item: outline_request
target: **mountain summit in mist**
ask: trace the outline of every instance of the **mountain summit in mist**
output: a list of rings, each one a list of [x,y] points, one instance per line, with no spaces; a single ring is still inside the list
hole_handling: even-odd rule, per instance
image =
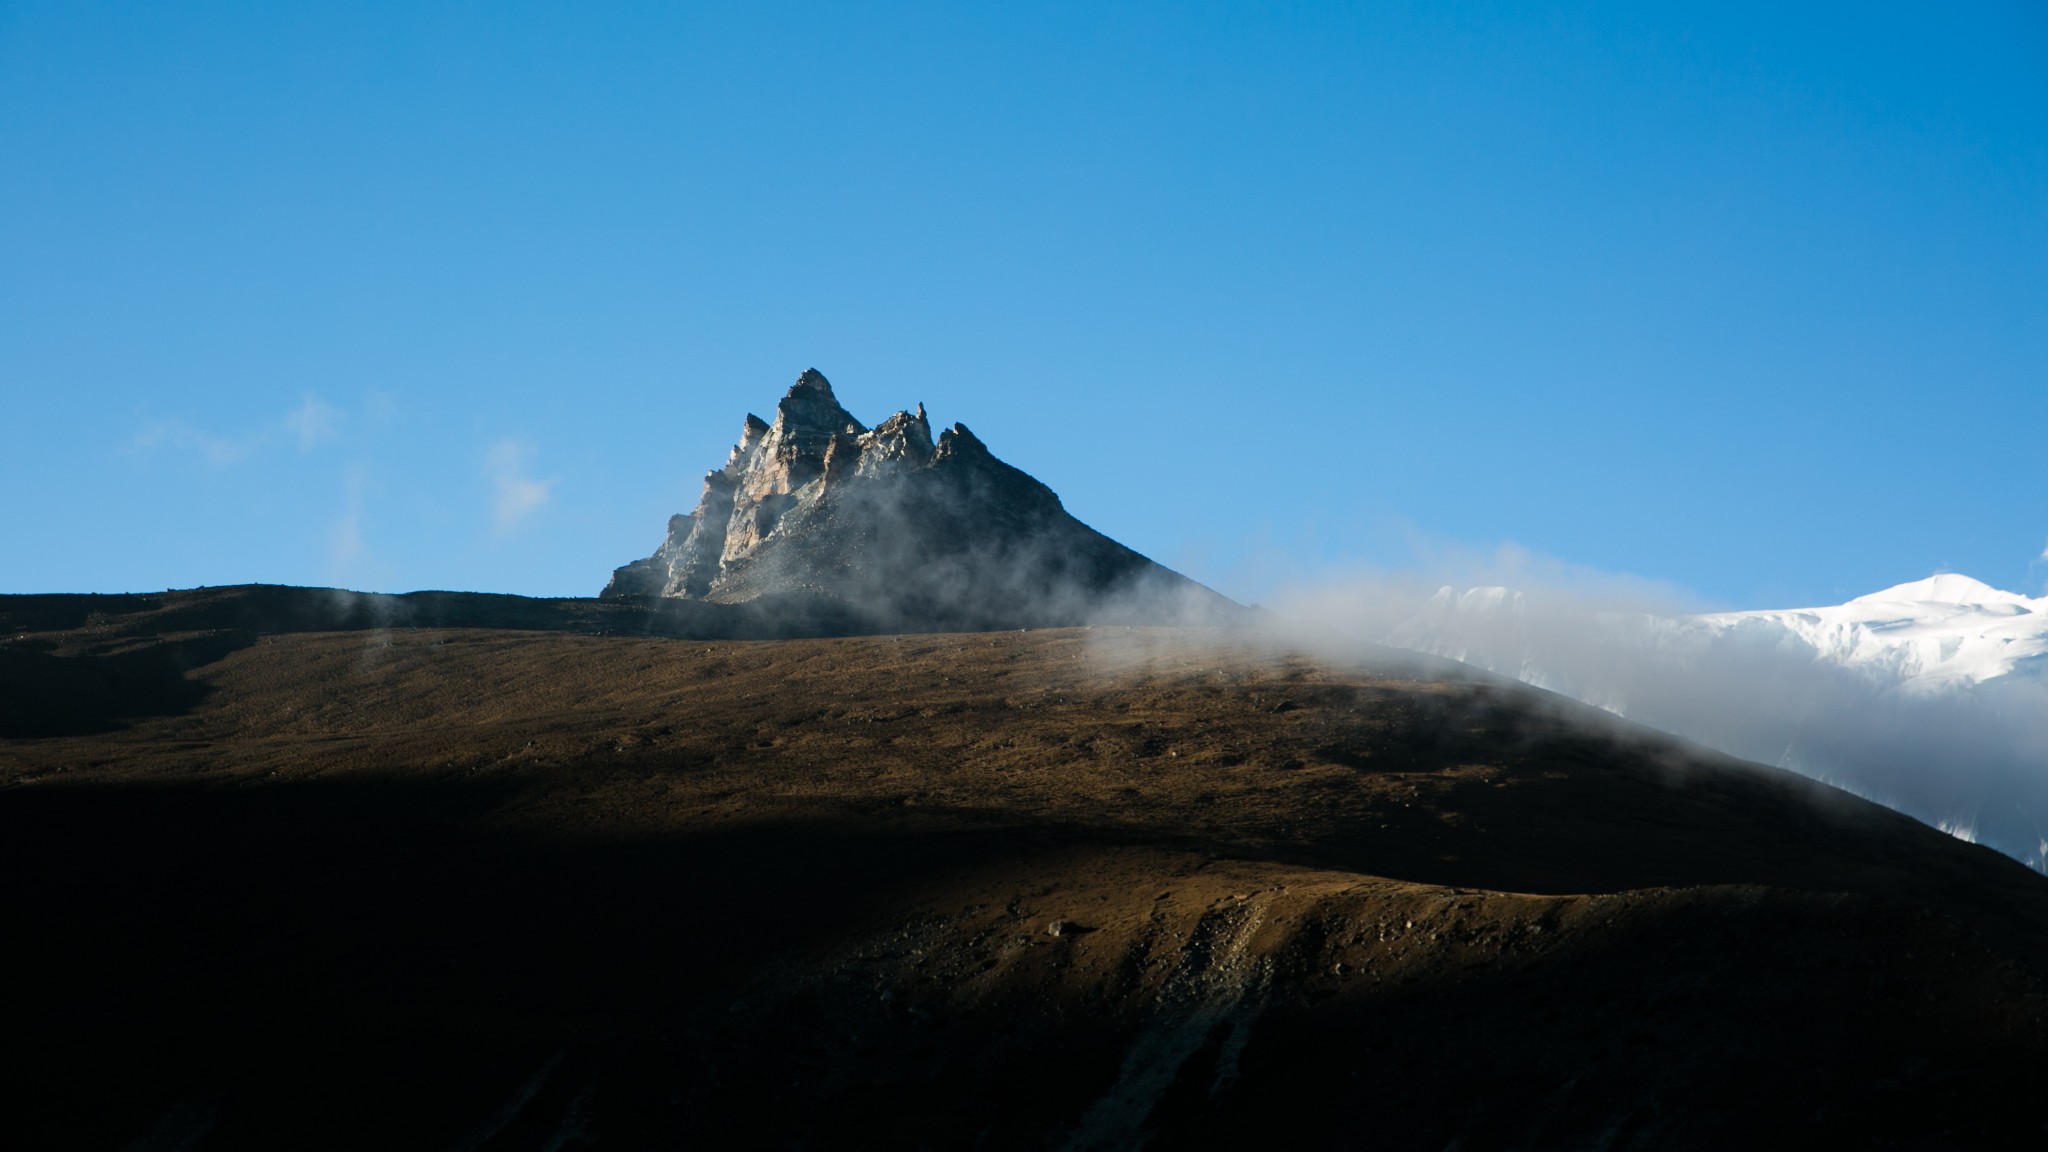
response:
[[[1086,526],[1069,514],[1049,487],[995,457],[962,423],[934,435],[922,405],[868,428],[840,405],[824,375],[807,369],[777,405],[772,423],[749,414],[725,465],[707,474],[696,510],[671,518],[666,538],[654,555],[616,569],[602,598],[669,597],[720,603],[785,603],[792,612],[823,608],[895,629],[994,628],[1112,623],[1227,622],[1246,610]]]
[[[1617,610],[1539,590],[1534,596],[1503,587],[1442,588],[1381,637],[1391,645],[1451,658],[1521,680],[1737,755],[1801,772],[1871,798],[2048,872],[2048,778],[2042,750],[2048,747],[2048,600],[2005,591],[1960,574],[1946,573],[1880,590],[1835,605],[1686,615]]]

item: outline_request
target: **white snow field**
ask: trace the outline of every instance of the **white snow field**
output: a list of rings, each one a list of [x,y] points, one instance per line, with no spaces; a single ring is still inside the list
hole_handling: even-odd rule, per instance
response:
[[[1960,574],[1943,574],[1859,597],[1839,606],[1796,610],[1737,612],[1689,618],[1701,627],[1727,629],[1774,627],[1812,648],[1816,658],[1847,668],[1916,696],[1961,691],[2012,675],[2039,681],[2048,675],[2048,597],[2033,599],[2000,590]]]
[[[1441,590],[1384,636],[1385,643],[1472,663],[1729,752],[1815,776],[2048,871],[2048,600],[2003,591],[1962,575],[1946,573],[1824,607],[1673,616],[1594,609],[1573,600],[1494,587]]]

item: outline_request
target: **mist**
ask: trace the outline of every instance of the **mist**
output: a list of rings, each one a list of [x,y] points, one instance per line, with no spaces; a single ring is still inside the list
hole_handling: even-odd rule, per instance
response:
[[[1409,574],[1377,574],[1293,588],[1274,598],[1273,608],[1295,635],[1336,655],[1358,656],[1379,645],[1445,656],[1540,687],[1724,752],[1819,779],[2048,872],[2048,683],[2012,675],[1941,693],[1915,692],[1824,660],[1809,643],[1769,625],[1711,628],[1697,621],[1695,606],[1658,587],[1624,580],[1523,572],[1512,589]]]

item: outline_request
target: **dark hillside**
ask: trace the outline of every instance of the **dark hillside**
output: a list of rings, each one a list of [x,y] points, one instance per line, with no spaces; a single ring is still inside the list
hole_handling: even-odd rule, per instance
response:
[[[145,598],[0,598],[7,700],[98,700],[85,720],[16,705],[0,755],[0,834],[11,1064],[0,1141],[35,1148],[1051,1147],[1360,1146],[1411,1148],[2039,1147],[2048,1115],[2036,1084],[2048,1056],[2048,883],[2008,860],[1812,782],[1675,745],[1532,691],[1418,673],[1416,666],[1334,667],[1233,634],[1107,629],[743,641],[646,636],[633,604],[423,598],[409,627],[379,611],[321,618],[305,590],[241,589]]]

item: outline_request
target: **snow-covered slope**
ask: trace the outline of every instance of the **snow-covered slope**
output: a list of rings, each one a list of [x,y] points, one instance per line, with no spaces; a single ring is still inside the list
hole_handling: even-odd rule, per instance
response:
[[[1443,588],[1384,638],[1388,643],[1484,666],[1566,694],[1584,695],[1591,686],[1574,678],[1573,640],[1627,643],[1679,658],[1710,646],[1733,646],[1852,670],[1873,684],[1919,696],[1965,691],[2008,677],[2048,683],[2048,597],[2033,599],[1957,574],[1944,574],[1878,591],[1835,606],[1668,616],[1588,609],[1572,603],[1533,601],[1521,591],[1501,587]]]
[[[1833,606],[1688,615],[1619,611],[1564,595],[1499,588],[1441,589],[1382,636],[1385,642],[1470,663],[1727,751],[1827,780],[2048,870],[2048,601],[1997,589],[1965,576],[1946,574],[1889,588]]]
[[[1735,612],[1685,618],[1693,625],[1715,631],[1769,626],[1784,630],[1788,639],[1811,646],[1815,659],[1855,670],[1908,693],[1929,694],[1966,690],[1982,683],[2014,675],[2039,680],[2048,677],[2048,597],[2034,599],[2003,591],[1961,574],[1943,574],[1858,597],[1843,605],[1808,609]]]

